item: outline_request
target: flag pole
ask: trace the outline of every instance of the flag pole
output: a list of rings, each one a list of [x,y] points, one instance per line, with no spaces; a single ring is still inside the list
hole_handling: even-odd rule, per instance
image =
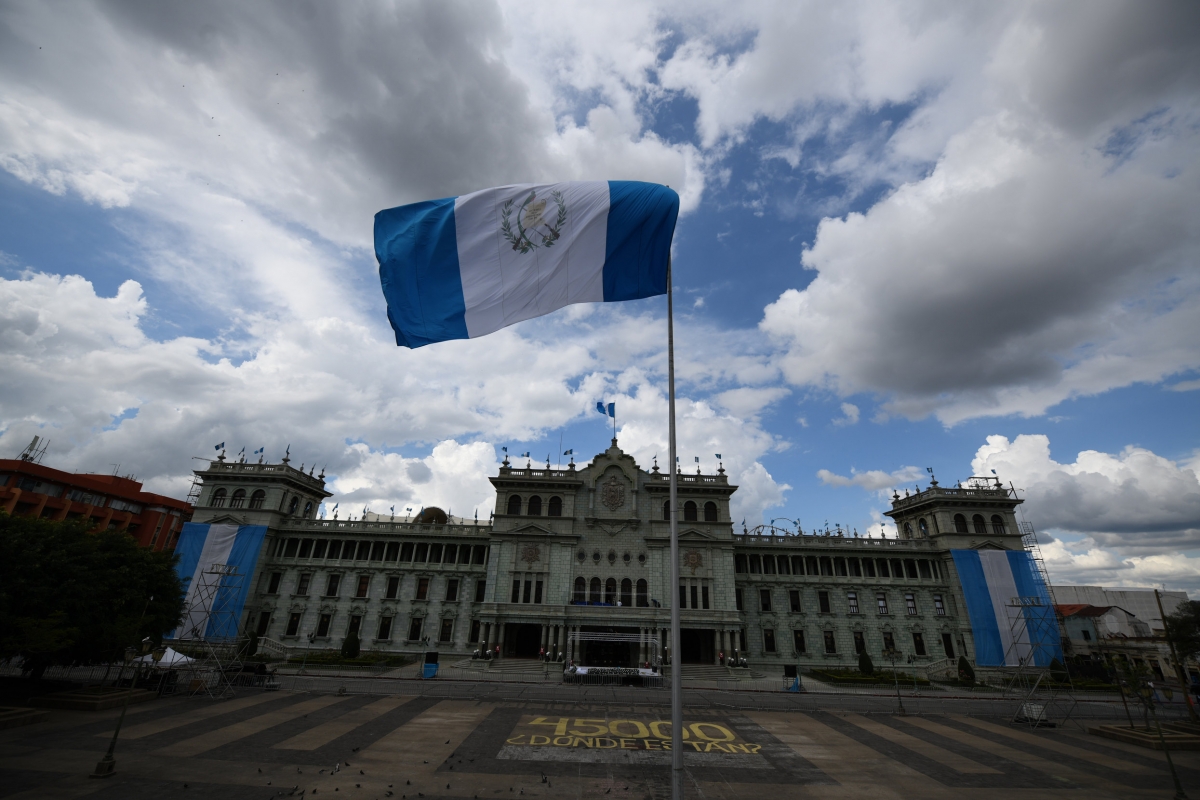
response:
[[[671,708],[672,768],[672,800],[683,800],[682,697],[680,654],[680,618],[679,597],[680,565],[677,518],[678,514],[677,489],[675,390],[673,336],[673,312],[672,267],[670,257],[667,270],[668,336],[669,459],[669,501],[670,517],[669,521],[671,570],[669,595],[671,612],[670,623]]]

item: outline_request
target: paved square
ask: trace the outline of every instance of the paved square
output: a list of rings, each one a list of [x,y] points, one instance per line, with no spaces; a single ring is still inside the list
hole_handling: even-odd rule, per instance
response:
[[[461,698],[282,693],[250,694],[223,701],[188,698],[163,699],[129,709],[117,752],[118,774],[103,781],[86,777],[105,750],[118,713],[54,712],[46,723],[0,732],[0,798],[252,798],[299,797],[497,800],[505,798],[583,798],[653,800],[669,796],[670,723],[668,709],[651,705],[537,701],[521,702]],[[954,713],[902,717],[813,708],[795,711],[752,711],[690,707],[685,715],[685,760],[688,796],[700,798],[915,798],[1010,797],[1165,798],[1174,793],[1162,754],[1089,736],[1077,728],[1036,730]],[[1200,754],[1175,754],[1186,791],[1200,796]]]

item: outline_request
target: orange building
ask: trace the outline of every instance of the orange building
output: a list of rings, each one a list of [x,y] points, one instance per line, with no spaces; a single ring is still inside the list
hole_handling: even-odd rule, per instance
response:
[[[185,522],[191,519],[194,507],[185,501],[144,491],[139,481],[114,475],[69,473],[23,459],[0,459],[0,508],[9,515],[39,517],[54,520],[87,518],[94,522],[94,530],[112,529],[126,531],[142,546],[157,550],[173,550]]]

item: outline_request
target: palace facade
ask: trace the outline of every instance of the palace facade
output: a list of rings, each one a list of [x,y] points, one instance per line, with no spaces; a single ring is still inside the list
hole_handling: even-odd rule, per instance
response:
[[[533,657],[543,650],[584,664],[630,666],[657,661],[668,642],[670,605],[679,602],[682,622],[681,662],[714,664],[737,651],[755,666],[853,667],[864,649],[878,663],[888,649],[908,663],[927,666],[963,655],[974,661],[975,643],[952,551],[966,549],[1023,550],[1014,510],[1021,500],[992,480],[973,479],[967,488],[932,485],[909,497],[894,496],[888,516],[896,523],[895,535],[883,539],[832,535],[756,535],[736,532],[729,512],[734,487],[725,474],[680,474],[678,484],[680,583],[670,586],[668,474],[641,467],[614,441],[588,464],[559,469],[503,464],[493,479],[497,502],[491,523],[459,525],[434,508],[409,521],[319,520],[315,511],[329,494],[322,479],[288,465],[215,462],[196,473],[204,481],[192,525],[200,532],[204,523],[267,527],[241,615],[242,628],[293,646],[336,647],[354,630],[366,649],[415,653],[432,648],[453,659],[487,647],[509,657]]]

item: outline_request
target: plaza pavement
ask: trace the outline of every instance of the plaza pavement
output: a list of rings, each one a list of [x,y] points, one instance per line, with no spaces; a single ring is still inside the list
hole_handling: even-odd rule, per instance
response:
[[[646,800],[669,797],[669,713],[659,692],[603,688],[443,686],[417,693],[338,693],[332,684],[307,691],[243,691],[228,700],[190,697],[165,698],[129,708],[117,750],[117,774],[103,781],[86,777],[106,748],[120,709],[97,713],[54,711],[45,723],[0,732],[0,798],[214,798],[232,800],[289,797],[392,800],[592,798]],[[856,705],[848,698],[756,693],[689,693],[685,715],[688,798],[1088,798],[1168,798],[1173,790],[1163,754],[1090,736],[1079,725],[1037,730],[1005,723],[998,704],[945,700],[913,708],[920,714],[894,715],[894,697]],[[1200,753],[1173,754],[1188,794],[1200,797]],[[1103,706],[1084,710],[1094,718]]]

